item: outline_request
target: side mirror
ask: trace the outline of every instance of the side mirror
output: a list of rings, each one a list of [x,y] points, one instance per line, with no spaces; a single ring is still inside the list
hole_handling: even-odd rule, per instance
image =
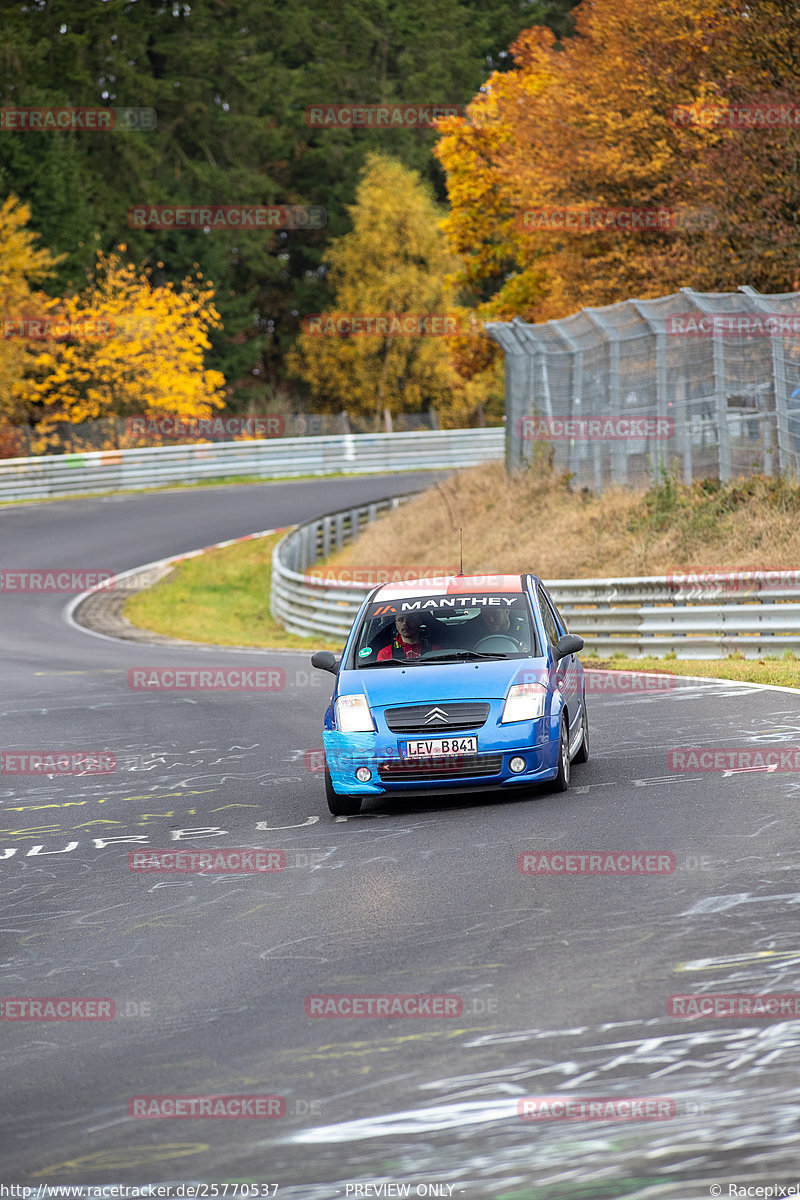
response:
[[[311,659],[311,663],[314,668],[337,674],[340,665],[340,661],[332,651],[322,650],[314,653]]]
[[[559,640],[556,647],[556,660],[558,661],[569,655],[579,653],[584,647],[584,640],[576,634],[569,633],[563,635]]]

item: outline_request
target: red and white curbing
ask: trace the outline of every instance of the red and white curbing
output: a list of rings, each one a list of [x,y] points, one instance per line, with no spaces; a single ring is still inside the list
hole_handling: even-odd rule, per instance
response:
[[[191,551],[158,560],[115,574],[115,583],[151,572],[165,574],[167,570],[185,561],[202,555],[217,549],[286,532],[295,526],[284,526],[256,532],[219,542]],[[114,642],[126,641],[126,639],[112,636],[78,623],[74,615],[78,607],[88,598],[99,591],[109,592],[108,585],[99,584],[71,598],[63,611],[63,616],[67,624],[89,635]],[[219,647],[225,650],[249,650],[254,653],[264,652],[266,648],[256,647]],[[195,643],[182,643],[176,639],[174,644],[195,645]]]
[[[257,532],[226,540],[198,549],[152,562],[115,575],[116,581],[152,571],[173,566],[185,560],[197,557],[210,551],[288,531],[297,527],[290,525]],[[766,684],[717,677],[682,675],[675,676],[662,672],[629,672],[621,672],[628,675],[641,674],[663,679],[681,679],[688,682],[717,683],[760,690],[768,690],[800,695],[800,689],[782,685]],[[66,622],[81,631],[103,639],[118,642],[122,640],[78,624],[73,615],[78,606],[89,596],[98,591],[108,591],[108,587],[100,584],[72,598],[63,611]],[[249,651],[253,653],[270,652],[268,648],[221,646],[220,650]],[[586,668],[587,671],[612,673],[614,669]]]

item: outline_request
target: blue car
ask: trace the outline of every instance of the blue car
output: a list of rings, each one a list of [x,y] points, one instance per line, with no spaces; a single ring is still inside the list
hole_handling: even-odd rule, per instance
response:
[[[583,669],[577,656],[584,640],[571,633],[540,580],[532,574],[487,576],[456,576],[379,585],[371,591],[356,615],[340,661],[329,650],[314,653],[311,665],[337,675],[332,698],[324,718],[323,738],[326,797],[332,815],[358,814],[364,797],[387,795],[417,797],[479,791],[523,789],[549,782],[557,792],[568,789],[571,763],[588,761],[589,741]]]

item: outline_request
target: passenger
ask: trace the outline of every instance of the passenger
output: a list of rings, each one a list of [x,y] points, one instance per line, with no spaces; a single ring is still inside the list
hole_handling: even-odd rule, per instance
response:
[[[488,636],[499,635],[508,637],[516,641],[523,649],[528,648],[523,622],[519,617],[512,617],[507,608],[491,607],[484,607],[481,612],[480,619],[483,626],[479,634],[479,641]]]
[[[438,649],[438,646],[432,646],[428,634],[422,635],[420,631],[425,619],[420,613],[413,612],[406,614],[398,615],[395,619],[395,629],[391,642],[377,653],[376,661],[385,661],[394,658],[416,659],[431,649]]]

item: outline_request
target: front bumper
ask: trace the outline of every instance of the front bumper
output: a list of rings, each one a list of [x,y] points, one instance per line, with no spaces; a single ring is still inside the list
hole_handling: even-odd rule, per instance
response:
[[[474,789],[484,791],[509,789],[548,781],[555,777],[558,767],[558,725],[554,744],[551,734],[549,720],[542,718],[536,721],[515,723],[499,727],[488,736],[485,728],[478,733],[478,755],[460,755],[449,761],[402,759],[399,754],[399,741],[408,739],[388,738],[382,733],[343,733],[333,730],[323,731],[323,744],[334,790],[341,795],[433,795]],[[518,772],[511,771],[509,764],[514,757],[524,758],[525,770]],[[367,768],[372,776],[364,783],[355,777],[359,768]]]

